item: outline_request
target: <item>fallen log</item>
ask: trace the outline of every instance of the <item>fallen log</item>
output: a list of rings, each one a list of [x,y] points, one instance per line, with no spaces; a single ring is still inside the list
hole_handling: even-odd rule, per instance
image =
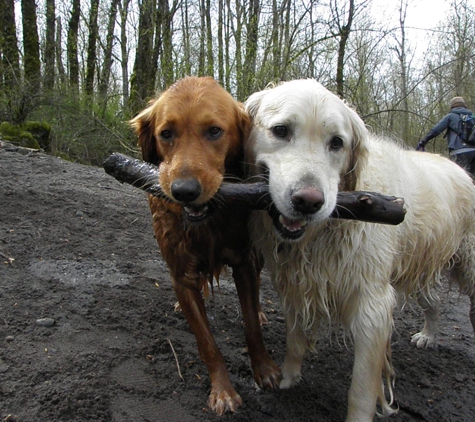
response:
[[[351,192],[339,192],[337,196],[337,204],[331,216],[334,218],[338,218],[394,225],[400,224],[405,218],[404,199],[400,197],[389,196],[374,192],[358,191]],[[158,166],[114,152],[103,164],[106,173],[114,177],[120,182],[129,184],[157,197],[166,198],[158,182],[159,173]],[[272,213],[275,209],[266,183],[231,183],[223,182],[217,193],[221,200],[217,201],[223,206],[230,206],[243,207],[254,210],[266,210]]]

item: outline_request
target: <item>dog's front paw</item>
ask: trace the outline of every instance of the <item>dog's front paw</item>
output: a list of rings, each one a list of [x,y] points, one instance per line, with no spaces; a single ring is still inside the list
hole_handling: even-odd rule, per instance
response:
[[[417,348],[421,349],[430,347],[434,345],[435,343],[435,335],[426,333],[423,331],[420,332],[415,334],[411,337],[411,344],[415,345]]]
[[[299,382],[301,378],[300,374],[293,376],[285,378],[284,376],[279,385],[280,390],[281,389],[288,389],[294,386]]]
[[[220,416],[229,411],[235,412],[238,407],[242,405],[242,399],[238,393],[232,387],[227,389],[223,389],[218,387],[213,387],[210,394],[208,401],[208,405],[211,410],[215,411],[218,416]]]
[[[275,364],[268,354],[267,356],[263,357],[257,365],[253,365],[253,372],[255,380],[258,385],[263,388],[267,388],[274,389],[278,388],[281,379],[281,375],[280,368]]]
[[[287,389],[292,387],[298,383],[301,379],[301,375],[302,359],[300,358],[290,357],[287,355],[286,359],[285,359],[281,369],[282,376],[282,380],[279,385],[279,389]]]
[[[284,363],[282,369],[282,379],[279,385],[279,389],[287,389],[292,387],[300,381],[301,377],[300,366],[292,368]]]

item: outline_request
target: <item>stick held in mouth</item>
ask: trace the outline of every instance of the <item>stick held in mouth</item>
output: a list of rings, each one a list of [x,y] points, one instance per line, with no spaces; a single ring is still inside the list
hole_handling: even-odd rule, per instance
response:
[[[332,218],[338,218],[386,224],[397,225],[403,221],[405,216],[404,199],[400,197],[389,196],[373,192],[355,191],[353,192],[339,192],[337,198],[337,204],[332,214]],[[166,198],[158,182],[159,171],[157,166],[119,153],[114,153],[102,163],[106,173],[114,177],[120,182],[129,184],[157,197]],[[224,200],[224,206],[238,206],[256,210],[272,210],[272,201],[266,183],[231,183],[223,182],[217,194]]]

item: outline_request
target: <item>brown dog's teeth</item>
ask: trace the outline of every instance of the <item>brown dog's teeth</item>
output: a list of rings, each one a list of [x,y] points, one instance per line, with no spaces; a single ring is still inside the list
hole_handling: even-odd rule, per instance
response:
[[[193,217],[199,217],[205,214],[208,210],[208,206],[207,205],[204,205],[200,206],[185,206],[184,209],[187,214]]]

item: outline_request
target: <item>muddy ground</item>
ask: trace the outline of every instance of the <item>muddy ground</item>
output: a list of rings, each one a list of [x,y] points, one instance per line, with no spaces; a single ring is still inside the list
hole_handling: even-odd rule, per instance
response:
[[[0,421],[44,422],[73,421],[155,422],[230,421],[344,421],[346,412],[346,399],[352,367],[352,346],[323,335],[317,346],[317,353],[309,355],[304,364],[302,381],[297,387],[286,391],[261,391],[255,387],[246,353],[240,309],[233,284],[226,278],[207,307],[216,338],[227,360],[234,385],[243,398],[244,406],[236,413],[218,418],[207,409],[206,403],[210,385],[207,371],[198,356],[195,341],[182,314],[174,312],[175,299],[167,271],[154,240],[146,196],[134,188],[120,184],[101,169],[75,164],[37,152],[24,151],[1,143],[0,152]],[[415,350],[408,339],[422,324],[421,312],[410,304],[396,314],[396,330],[393,337],[393,363],[397,373],[395,397],[399,412],[384,421],[436,421],[467,422],[475,420],[475,344],[468,318],[468,300],[457,293],[443,291],[441,330],[435,349]],[[284,355],[284,325],[278,302],[268,277],[264,275],[262,302],[270,324],[264,328],[265,343],[277,363],[281,365]]]

